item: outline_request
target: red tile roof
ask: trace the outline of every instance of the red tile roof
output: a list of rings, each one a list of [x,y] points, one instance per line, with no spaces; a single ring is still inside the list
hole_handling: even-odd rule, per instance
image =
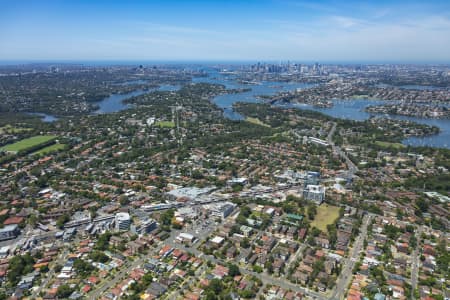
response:
[[[21,217],[13,216],[14,217],[9,217],[9,218],[5,220],[3,224],[5,225],[18,224],[22,223],[24,219],[25,218]]]

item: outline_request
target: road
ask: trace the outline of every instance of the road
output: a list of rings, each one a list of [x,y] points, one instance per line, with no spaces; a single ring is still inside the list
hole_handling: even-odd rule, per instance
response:
[[[102,294],[108,290],[114,287],[121,281],[126,278],[130,270],[132,270],[143,264],[152,254],[153,256],[153,251],[150,251],[150,254],[146,255],[130,263],[130,262],[125,263],[121,268],[120,271],[115,274],[114,277],[106,281],[102,281],[99,285],[88,294],[88,299],[99,299]]]
[[[195,272],[195,276],[189,276],[188,280],[185,279],[178,287],[178,288],[173,291],[173,292],[166,296],[163,297],[166,299],[177,299],[180,295],[181,291],[187,291],[190,285],[191,286],[194,282],[194,281],[198,280],[205,271],[207,268],[206,264],[204,264],[198,268]]]
[[[47,276],[45,278],[37,289],[33,291],[31,298],[32,299],[36,299],[42,290],[43,289],[45,289],[48,284],[55,274],[55,266],[58,265],[63,265],[66,260],[67,256],[69,252],[66,248],[64,251],[58,255],[57,259],[53,262],[52,263],[53,266],[49,268],[49,270],[45,276]]]
[[[314,299],[321,300],[327,300],[328,298],[322,294],[305,288],[303,288],[296,284],[292,283],[288,280],[283,278],[277,278],[270,275],[266,273],[258,273],[245,269],[241,268],[241,273],[254,276],[260,280],[266,285],[276,285],[280,287],[285,290],[291,290],[295,292],[299,292],[305,295]]]
[[[336,288],[331,292],[333,296],[329,297],[327,295],[310,290],[293,283],[282,277],[278,278],[266,273],[258,273],[246,268],[239,268],[242,274],[254,276],[266,285],[277,285],[286,290],[290,290],[301,293],[310,298],[319,300],[338,299],[342,299],[348,285],[352,277],[352,270],[356,261],[359,259],[359,254],[362,249],[365,238],[367,234],[367,228],[372,216],[366,215],[363,220],[363,224],[359,235],[355,241],[350,258],[347,260],[342,272],[337,281]],[[132,262],[127,263],[110,279],[103,281],[88,295],[90,299],[97,299],[105,292],[115,286],[128,275],[129,271],[141,265],[164,245],[168,245],[189,253],[213,264],[219,264],[226,265],[227,261],[218,259],[211,255],[206,255],[196,248],[216,229],[216,224],[211,221],[210,225],[201,228],[198,242],[189,247],[176,242],[176,237],[181,231],[177,230],[172,230],[169,238],[163,242],[160,242],[157,247],[151,249],[148,255],[142,257]],[[192,276],[181,284],[180,287],[185,290],[205,271],[206,263],[196,270],[196,276]],[[303,244],[289,263],[292,263],[303,252],[304,246]],[[176,299],[179,295],[180,288],[176,291],[172,292],[167,299]],[[182,231],[194,231],[194,227],[189,230]]]
[[[419,246],[423,230],[423,226],[419,226],[418,229],[415,234],[417,239],[417,245],[413,252],[412,257],[411,281],[412,292],[411,295],[411,299],[415,299],[414,292],[415,291],[417,287],[419,271],[420,261],[420,246]]]
[[[132,262],[128,262],[123,265],[118,273],[116,273],[112,279],[106,281],[102,281],[96,288],[89,293],[89,299],[98,299],[105,292],[110,289],[114,287],[124,279],[125,279],[129,272],[129,271],[134,269],[141,265],[143,265],[147,259],[154,255],[160,250],[162,245],[169,245],[172,247],[177,248],[184,251],[194,253],[197,257],[202,253],[193,247],[188,248],[180,244],[173,242],[177,236],[181,231],[176,230],[172,230],[169,238],[165,241],[159,243],[158,247],[151,248],[148,254]],[[206,239],[212,231],[216,229],[216,227],[211,219],[211,225],[203,229],[200,233],[201,238],[199,240],[195,245],[199,245],[202,241]],[[192,232],[192,234],[196,234]]]
[[[328,132],[327,141],[330,145],[334,145],[334,143],[332,139],[333,136],[335,132],[337,124],[335,123],[333,123],[333,125],[329,133]]]
[[[322,300],[328,300],[325,296],[319,293],[303,288],[298,285],[292,283],[286,279],[282,278],[277,278],[270,275],[266,273],[258,273],[244,268],[240,268],[241,273],[246,275],[250,275],[254,276],[259,279],[265,284],[273,285],[277,285],[286,290],[292,290],[296,292],[300,292],[311,297],[315,299]],[[205,255],[200,251],[196,247],[188,248],[180,244],[176,243],[172,241],[166,241],[164,242],[172,247],[177,248],[184,251],[189,252],[196,256],[208,261],[214,264],[219,264],[226,265],[226,262],[222,260],[216,258],[211,255]]]
[[[352,252],[349,258],[346,262],[341,273],[336,282],[336,286],[334,290],[330,299],[336,300],[343,299],[346,290],[352,279],[352,271],[355,264],[359,259],[360,254],[364,244],[364,240],[367,235],[367,229],[368,225],[371,220],[372,216],[366,215],[363,219],[362,229],[361,227],[360,233],[354,243],[353,247]]]
[[[337,124],[333,122],[333,125],[327,137],[327,142],[332,146],[333,152],[337,153],[340,157],[344,158],[349,170],[349,177],[354,177],[354,175],[358,170],[357,166],[351,161],[347,155],[340,147],[335,145],[332,138],[335,132]]]
[[[306,244],[302,243],[295,254],[290,257],[288,262],[286,264],[285,270],[288,270],[291,266],[291,265],[297,261],[299,257],[303,252],[306,247]]]

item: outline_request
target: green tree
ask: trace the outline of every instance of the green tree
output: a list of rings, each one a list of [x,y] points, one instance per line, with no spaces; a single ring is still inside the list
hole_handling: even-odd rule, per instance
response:
[[[105,263],[109,260],[109,257],[107,255],[100,251],[94,251],[89,254],[89,258],[96,262]]]
[[[315,204],[312,204],[308,205],[307,213],[309,221],[310,220],[314,220],[315,217],[317,213],[317,206]]]
[[[250,246],[250,242],[248,238],[246,237],[240,242],[240,246],[245,249],[248,249]]]
[[[89,263],[81,259],[76,259],[74,262],[73,266],[75,270],[80,276],[84,278],[91,274],[91,273],[95,268]]]
[[[63,229],[65,223],[67,223],[70,219],[69,215],[65,214],[64,214],[60,216],[57,220],[56,224],[58,228]]]
[[[33,270],[33,266],[35,262],[34,258],[29,254],[26,254],[22,256],[14,256],[9,262],[9,270],[7,274],[7,277],[10,282],[14,285],[16,285],[19,281],[22,276],[32,272]]]
[[[233,277],[241,274],[238,266],[234,264],[229,263],[231,264],[228,265],[229,271],[229,275]]]
[[[72,294],[74,290],[68,285],[66,284],[62,284],[64,285],[60,285],[57,290],[57,296],[60,298],[67,298]]]
[[[103,251],[107,249],[109,244],[109,241],[111,237],[112,236],[110,232],[105,232],[104,234],[100,235],[94,247],[95,249]]]
[[[222,281],[218,279],[212,279],[207,289],[213,292],[217,295],[220,294],[224,287]]]

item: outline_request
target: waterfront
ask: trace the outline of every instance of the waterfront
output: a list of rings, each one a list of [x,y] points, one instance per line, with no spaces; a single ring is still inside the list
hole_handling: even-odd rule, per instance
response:
[[[315,84],[292,82],[262,81],[251,84],[244,84],[237,82],[237,81],[234,75],[224,75],[214,70],[207,70],[209,77],[198,77],[193,79],[193,82],[203,82],[223,85],[228,89],[250,89],[249,91],[238,93],[220,95],[215,97],[212,101],[224,111],[224,116],[233,120],[242,120],[243,116],[233,110],[233,104],[237,102],[243,102],[256,103],[261,101],[256,96],[267,95],[274,95],[280,92],[292,91],[298,89],[303,89],[315,86],[317,85]]]
[[[124,103],[124,100],[141,95],[155,91],[176,91],[181,87],[177,85],[162,85],[157,88],[145,90],[137,90],[129,93],[121,94],[113,94],[96,103],[99,108],[93,113],[98,114],[111,113],[120,111],[131,107],[131,105]]]
[[[366,106],[386,104],[386,101],[370,99],[355,99],[353,100],[333,100],[333,107],[329,108],[321,108],[303,104],[293,104],[290,105],[302,109],[307,109],[317,111],[336,118],[342,118],[362,121],[374,116],[382,116],[392,119],[407,120],[440,128],[440,133],[436,135],[421,137],[409,137],[402,142],[406,145],[417,146],[428,146],[446,148],[450,148],[450,120],[444,119],[421,118],[397,115],[383,115],[370,113],[365,111]]]
[[[341,100],[337,99],[333,101],[333,107],[327,108],[316,107],[308,104],[290,104],[286,105],[274,104],[284,107],[293,107],[317,111],[336,118],[342,118],[360,121],[366,120],[372,116],[381,116],[393,119],[413,121],[422,124],[440,127],[440,133],[436,135],[420,137],[409,137],[402,142],[406,145],[417,146],[426,146],[446,148],[450,148],[450,120],[446,119],[433,119],[413,117],[397,115],[384,115],[369,113],[365,111],[366,107],[372,105],[379,105],[389,103],[393,103],[393,101],[387,101],[371,99],[363,99]],[[249,103],[261,102],[255,97],[259,95],[273,95],[279,92],[286,91],[291,91],[300,88],[308,88],[314,86],[314,84],[293,83],[279,82],[270,82],[264,81],[257,84],[250,85],[237,83],[232,76],[225,76],[217,72],[210,72],[210,77],[204,78],[197,78],[193,81],[200,82],[207,82],[211,83],[222,84],[229,88],[251,88],[251,91],[235,94],[226,94],[217,96],[213,99],[214,103],[224,110],[224,115],[229,118],[235,120],[243,119],[241,115],[234,111],[232,107],[234,103],[239,102],[251,102]]]
[[[111,113],[120,111],[126,109],[130,107],[131,106],[123,102],[126,99],[144,94],[150,92],[150,91],[141,90],[137,90],[130,93],[120,94],[113,94],[108,97],[107,97],[100,101],[95,103],[98,107],[98,109],[93,113],[98,114]]]
[[[251,88],[251,90],[242,93],[232,94],[228,94],[220,95],[214,98],[214,103],[224,110],[224,115],[229,118],[237,120],[242,119],[241,115],[233,111],[232,108],[233,104],[237,102],[246,102],[255,103],[260,101],[256,96],[267,95],[273,95],[279,92],[287,91],[291,91],[300,88],[308,88],[315,85],[312,84],[300,83],[272,82],[264,81],[254,85],[242,84],[238,84],[236,88]]]
[[[333,107],[327,108],[316,107],[308,104],[274,104],[283,107],[292,107],[317,111],[336,118],[342,118],[362,121],[374,116],[381,116],[393,119],[407,120],[440,128],[440,133],[436,135],[421,137],[409,137],[402,142],[406,145],[417,146],[428,146],[446,148],[450,148],[450,120],[446,119],[429,119],[396,115],[384,115],[369,113],[365,111],[366,106],[386,104],[387,102],[382,100],[368,99],[363,99],[341,100],[337,99],[333,101]],[[194,83],[204,82],[224,85],[229,89],[243,89],[247,88],[251,90],[245,92],[219,95],[215,97],[212,101],[224,111],[224,116],[233,120],[242,120],[243,116],[233,110],[233,104],[237,102],[245,102],[256,103],[261,101],[256,96],[267,95],[273,95],[277,93],[313,87],[315,84],[288,82],[266,81],[250,84],[245,84],[239,83],[233,75],[224,75],[214,70],[208,69],[208,77],[196,77],[192,79]],[[96,103],[99,107],[93,114],[113,113],[132,107],[122,101],[126,99],[155,91],[177,91],[182,86],[176,85],[161,85],[158,89],[138,90],[124,94],[113,94]],[[50,122],[57,120],[56,117],[46,114],[35,113],[44,117],[43,121]],[[393,103],[391,100],[387,103]]]

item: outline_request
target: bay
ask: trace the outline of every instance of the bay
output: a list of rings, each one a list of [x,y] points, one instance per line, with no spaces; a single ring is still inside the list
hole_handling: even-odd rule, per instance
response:
[[[237,102],[246,102],[255,103],[261,101],[255,96],[264,95],[273,95],[282,91],[291,91],[300,88],[308,88],[314,86],[314,84],[293,83],[264,81],[257,84],[248,85],[238,83],[233,75],[224,75],[214,70],[208,70],[209,77],[194,78],[194,82],[204,82],[222,84],[229,88],[251,88],[251,91],[242,93],[219,95],[213,99],[214,103],[224,110],[224,116],[233,120],[240,120],[244,117],[233,110],[232,105]],[[372,105],[379,105],[389,103],[394,103],[397,101],[387,101],[372,99],[363,99],[341,100],[337,99],[333,101],[333,107],[327,108],[323,108],[305,104],[292,104],[286,105],[274,104],[281,106],[293,107],[317,111],[336,118],[341,118],[362,121],[366,120],[372,116],[380,116],[380,114],[369,113],[365,111],[366,107]],[[384,117],[401,120],[407,120],[440,128],[440,133],[434,135],[419,137],[410,137],[403,140],[403,144],[414,146],[424,146],[445,148],[450,149],[450,119],[432,119],[395,115],[386,115],[385,113]],[[426,88],[423,86],[414,86],[409,88]]]

